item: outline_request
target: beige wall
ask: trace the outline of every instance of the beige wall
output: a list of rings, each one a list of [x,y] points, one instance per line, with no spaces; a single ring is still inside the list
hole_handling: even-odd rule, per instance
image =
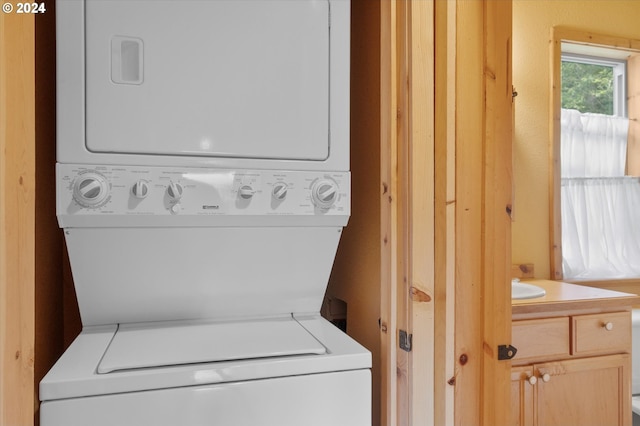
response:
[[[512,231],[512,263],[535,263],[535,277],[549,279],[549,186],[548,182],[549,166],[549,122],[550,82],[549,46],[550,30],[554,25],[615,36],[640,39],[640,0],[621,1],[613,0],[513,0],[513,83],[518,93],[515,106],[514,157],[515,191],[515,220]]]

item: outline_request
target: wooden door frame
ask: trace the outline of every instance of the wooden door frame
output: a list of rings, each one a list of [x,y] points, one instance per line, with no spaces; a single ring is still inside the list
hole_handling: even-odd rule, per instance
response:
[[[382,261],[381,320],[382,424],[389,425],[432,424],[434,405],[434,340],[424,336],[433,336],[434,322],[433,300],[434,276],[434,173],[433,148],[434,99],[434,70],[432,66],[434,53],[433,26],[434,1],[409,2],[402,0],[383,0],[381,15],[381,181]],[[400,332],[413,336],[410,352],[398,346]]]
[[[35,24],[33,15],[20,15],[13,13],[1,13],[0,18],[0,153],[0,252],[0,425],[31,425],[34,421],[35,394],[34,389],[35,325],[35,87]]]
[[[441,2],[435,1],[383,0],[381,4],[381,83],[382,275],[381,308],[382,388],[382,425],[480,424],[485,425],[506,424],[509,414],[503,402],[510,400],[510,361],[498,361],[498,345],[510,344],[511,328],[510,274],[512,189],[511,130],[512,121],[511,50],[511,2],[490,0]],[[400,330],[413,336],[410,353],[398,348]]]

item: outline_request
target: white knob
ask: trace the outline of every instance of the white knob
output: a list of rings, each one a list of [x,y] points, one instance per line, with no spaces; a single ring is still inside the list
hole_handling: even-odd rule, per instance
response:
[[[550,374],[546,373],[544,373],[541,378],[542,378],[543,382],[549,382],[551,377]]]
[[[529,378],[528,376],[528,381],[531,385],[535,385],[537,382],[537,378],[534,376],[530,376]]]
[[[333,181],[329,179],[322,179],[317,181],[312,185],[311,192],[312,199],[314,203],[317,207],[326,208],[330,207],[334,204],[337,199],[337,195],[338,188],[337,184]]]
[[[179,201],[182,197],[183,193],[183,187],[178,183],[171,182],[169,186],[167,188],[167,194],[171,200],[175,201]]]
[[[182,208],[179,203],[178,205],[177,203],[173,205],[172,205],[170,209],[170,212],[173,214],[179,214],[182,209]]]
[[[603,325],[603,327],[608,331],[612,331],[614,327],[612,322],[608,322]]]
[[[109,184],[105,176],[96,172],[87,172],[78,176],[75,180],[73,186],[73,198],[82,206],[90,208],[98,207],[107,201],[109,193]]]
[[[273,198],[280,201],[285,199],[287,195],[288,187],[286,183],[282,182],[277,182],[274,186],[272,193]]]
[[[251,199],[253,196],[255,192],[253,188],[249,185],[244,185],[240,187],[238,191],[238,195],[243,199]]]
[[[148,182],[144,180],[138,180],[132,187],[132,193],[136,198],[143,199],[148,195],[149,189]]]

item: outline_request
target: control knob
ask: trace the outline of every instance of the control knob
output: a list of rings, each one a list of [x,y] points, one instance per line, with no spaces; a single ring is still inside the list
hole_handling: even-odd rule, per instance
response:
[[[288,189],[288,187],[286,183],[282,182],[279,182],[274,185],[274,187],[272,191],[272,195],[275,200],[281,201],[285,199],[287,195]]]
[[[90,171],[81,174],[74,180],[73,187],[73,197],[76,202],[81,205],[88,208],[95,208],[100,206],[108,200],[110,186],[105,176],[95,171]]]
[[[238,195],[243,199],[247,200],[252,198],[255,193],[255,190],[249,185],[243,185],[239,188],[238,193]]]
[[[179,183],[171,182],[167,188],[167,194],[169,198],[173,201],[178,201],[182,198],[183,192],[183,187]]]
[[[336,182],[330,179],[319,179],[312,184],[311,191],[312,202],[318,207],[323,208],[329,208],[336,202],[338,194],[338,186]]]
[[[139,199],[143,199],[146,198],[149,192],[149,186],[147,181],[143,180],[138,180],[132,187],[132,193],[135,197]]]

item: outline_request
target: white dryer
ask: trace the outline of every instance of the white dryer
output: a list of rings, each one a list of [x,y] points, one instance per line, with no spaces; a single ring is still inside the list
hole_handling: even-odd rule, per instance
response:
[[[42,426],[211,425],[240,426],[363,426],[371,424],[371,353],[318,315],[341,234],[350,214],[349,133],[349,0],[120,0],[57,0],[58,128],[57,155],[57,215],[66,240],[83,326],[79,336],[40,383]]]

